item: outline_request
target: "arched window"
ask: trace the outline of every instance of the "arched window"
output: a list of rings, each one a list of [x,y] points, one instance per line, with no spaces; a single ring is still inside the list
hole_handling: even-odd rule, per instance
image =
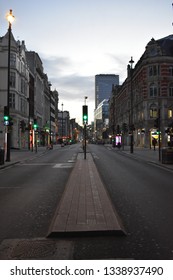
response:
[[[150,118],[157,118],[158,114],[157,105],[153,103],[153,104],[150,105]]]
[[[157,97],[158,93],[157,92],[157,86],[153,83],[151,84],[150,85],[149,91],[150,97]]]

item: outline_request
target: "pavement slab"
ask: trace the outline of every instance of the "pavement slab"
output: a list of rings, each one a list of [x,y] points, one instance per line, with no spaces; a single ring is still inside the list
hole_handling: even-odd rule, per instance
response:
[[[106,190],[100,177],[94,162],[91,154],[87,153],[86,159],[84,159],[83,153],[79,153],[76,162],[66,186],[65,190],[59,205],[58,205],[53,221],[49,230],[48,237],[53,237],[61,235],[92,234],[117,234],[124,235],[125,231],[116,211]]]

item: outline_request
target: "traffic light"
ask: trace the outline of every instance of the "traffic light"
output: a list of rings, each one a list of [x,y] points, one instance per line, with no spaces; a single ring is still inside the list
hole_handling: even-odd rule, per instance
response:
[[[83,105],[83,124],[87,124],[88,122],[88,106],[87,105]]]
[[[10,121],[8,107],[6,106],[4,106],[4,125],[7,126],[8,126]]]
[[[38,126],[37,121],[37,119],[34,119],[34,123],[33,126],[34,130],[37,130]]]

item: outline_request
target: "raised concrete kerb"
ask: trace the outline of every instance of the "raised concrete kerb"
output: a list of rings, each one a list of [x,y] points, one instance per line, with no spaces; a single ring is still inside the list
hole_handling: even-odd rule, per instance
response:
[[[69,235],[71,236],[74,235],[112,234],[125,235],[125,231],[115,210],[113,205],[103,184],[100,178],[99,174],[95,165],[91,154],[87,152],[87,158],[85,159],[83,158],[83,154],[79,153],[75,164],[68,181],[64,192],[60,202],[57,208],[53,221],[51,225],[48,233],[48,237],[64,236]]]

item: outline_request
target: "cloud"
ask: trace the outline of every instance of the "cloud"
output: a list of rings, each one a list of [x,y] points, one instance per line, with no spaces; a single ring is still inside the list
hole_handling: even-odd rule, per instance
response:
[[[67,57],[49,56],[42,55],[42,59],[41,57],[43,63],[44,71],[47,72],[48,76],[53,77],[61,76],[66,70],[72,67],[72,63],[71,59]]]
[[[62,95],[64,99],[69,99],[69,95],[73,100],[80,101],[83,96],[87,96],[92,100],[94,100],[94,76],[83,76],[75,72],[74,66],[72,61],[70,58],[66,57],[50,56],[46,56],[44,55],[42,59],[44,70],[47,73],[49,81],[51,82],[53,90],[55,87],[61,96]]]
[[[123,83],[127,76],[127,66],[129,62],[130,59],[127,54],[115,54],[117,55],[110,53],[105,54],[109,57],[112,62],[110,63],[114,65],[114,72],[116,72],[119,76],[121,82],[119,83]]]
[[[56,87],[59,92],[63,95],[63,98],[68,99],[69,99],[69,96],[74,100],[78,101],[85,96],[87,96],[92,100],[94,100],[94,77],[92,76],[82,76],[75,73],[74,74],[63,76],[51,79],[52,85]]]

